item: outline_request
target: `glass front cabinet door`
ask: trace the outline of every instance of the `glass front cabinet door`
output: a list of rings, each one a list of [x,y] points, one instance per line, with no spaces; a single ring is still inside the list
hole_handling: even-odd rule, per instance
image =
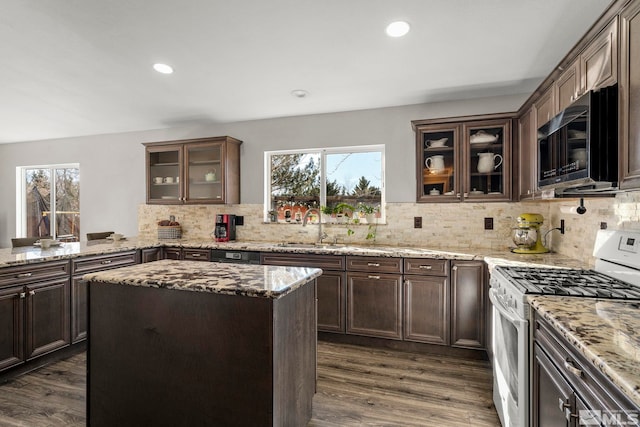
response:
[[[509,200],[511,193],[511,185],[510,162],[511,120],[490,120],[466,123],[463,125],[464,141],[465,187],[464,198],[471,200],[481,198],[486,201],[494,199],[502,201]]]
[[[174,204],[181,203],[183,198],[183,194],[180,183],[180,179],[182,175],[182,162],[183,152],[182,145],[178,144],[170,144],[172,145],[147,146],[146,150],[147,172],[147,202],[158,204]]]
[[[419,160],[418,171],[418,200],[427,198],[440,201],[456,199],[460,188],[460,176],[458,166],[460,130],[459,126],[441,125],[434,125],[418,131],[419,137],[417,156]]]
[[[230,137],[214,137],[189,140],[146,144],[147,166],[147,203],[152,204],[235,204],[240,202],[240,141]]]
[[[448,202],[469,200],[494,201],[508,201],[511,196],[510,154],[511,138],[511,116],[501,115],[477,116],[435,120],[412,121],[416,135],[417,177],[417,202]]]

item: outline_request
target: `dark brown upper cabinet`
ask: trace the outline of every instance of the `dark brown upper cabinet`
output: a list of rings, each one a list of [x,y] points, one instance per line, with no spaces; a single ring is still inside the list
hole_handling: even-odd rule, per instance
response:
[[[460,117],[445,119],[412,121],[416,136],[417,182],[417,202],[497,201],[508,201],[511,197],[511,147],[513,114],[493,114],[489,115]]]
[[[620,34],[620,79],[619,83],[620,97],[620,128],[621,144],[619,169],[620,173],[620,189],[635,189],[640,188],[640,48],[640,0],[634,0],[622,12],[620,16],[621,29]]]
[[[235,204],[240,202],[240,148],[241,141],[227,136],[154,143],[145,143],[146,159],[147,204]]]

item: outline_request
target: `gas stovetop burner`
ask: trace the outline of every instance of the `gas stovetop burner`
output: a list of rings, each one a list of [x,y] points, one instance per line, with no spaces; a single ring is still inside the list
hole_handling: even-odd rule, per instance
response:
[[[574,296],[616,299],[627,299],[640,300],[640,288],[631,284],[593,270],[528,267],[495,267],[500,272],[524,293],[529,294],[536,294]]]

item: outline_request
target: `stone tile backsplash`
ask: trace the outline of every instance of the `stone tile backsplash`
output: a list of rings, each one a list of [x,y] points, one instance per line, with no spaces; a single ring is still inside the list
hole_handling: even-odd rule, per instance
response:
[[[350,226],[355,233],[347,236],[347,226],[343,224],[323,224],[323,229],[329,236],[329,241],[336,237],[339,243],[364,244],[374,244],[390,246],[414,246],[428,248],[471,250],[477,248],[508,251],[513,246],[511,235],[516,216],[524,212],[541,213],[545,218],[542,233],[546,233],[550,228],[559,227],[561,218],[565,220],[565,234],[561,236],[557,230],[547,234],[547,243],[554,251],[592,265],[593,261],[591,254],[597,230],[603,222],[610,228],[616,228],[640,230],[640,192],[619,194],[614,198],[585,199],[586,214],[582,215],[568,213],[572,207],[578,206],[579,200],[539,201],[515,203],[387,203],[386,224],[377,224],[375,243],[365,238],[370,228],[365,224]],[[314,242],[317,238],[317,224],[276,224],[263,222],[263,204],[239,204],[222,206],[210,205],[178,206],[156,205],[140,205],[138,212],[139,233],[141,237],[155,237],[157,233],[156,223],[173,215],[182,226],[184,239],[212,239],[216,213],[231,213],[244,216],[244,225],[237,228],[237,239],[248,241],[281,242]],[[493,218],[494,230],[484,230],[484,218]],[[422,229],[413,228],[415,216],[422,217]]]

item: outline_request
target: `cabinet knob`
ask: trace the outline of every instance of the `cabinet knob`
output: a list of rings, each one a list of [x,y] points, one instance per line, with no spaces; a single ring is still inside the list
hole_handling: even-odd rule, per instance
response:
[[[379,280],[380,278],[380,276],[378,275],[368,275],[368,279],[370,279]]]
[[[112,260],[104,260],[100,262],[104,265],[112,263]]]
[[[458,267],[459,266],[453,266],[452,269],[452,271],[457,271]]]
[[[29,273],[22,273],[17,275],[16,278],[27,278],[32,276],[32,273],[28,272]]]
[[[30,290],[29,293],[30,296],[34,296],[36,292],[34,290]]]
[[[21,292],[19,295],[19,298],[22,299],[26,298],[26,294],[25,292]]]

